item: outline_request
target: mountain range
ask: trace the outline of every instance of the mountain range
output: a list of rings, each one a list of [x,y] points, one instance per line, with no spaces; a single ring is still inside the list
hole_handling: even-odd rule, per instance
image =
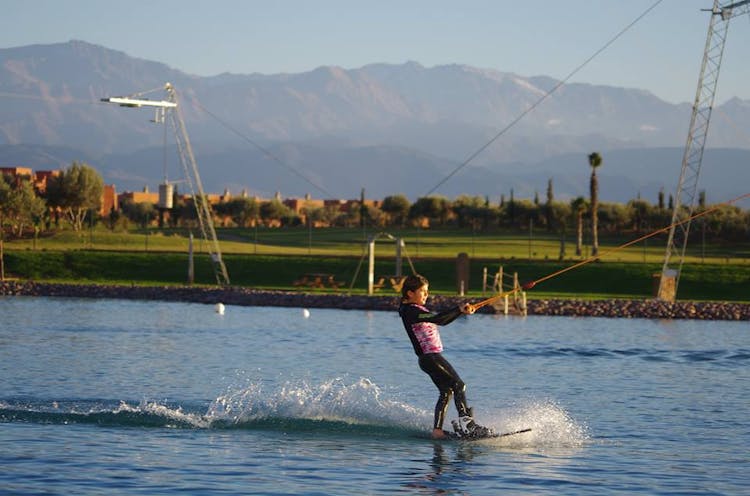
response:
[[[38,169],[65,167],[75,160],[86,161],[121,191],[155,187],[166,178],[178,182],[182,176],[171,132],[151,122],[153,110],[124,108],[101,102],[101,98],[130,95],[157,100],[165,99],[164,83],[175,86],[206,191],[243,190],[266,198],[270,195],[357,198],[362,187],[370,199],[401,193],[413,199],[431,193],[452,197],[462,194],[488,196],[494,201],[513,190],[517,198],[543,194],[551,178],[557,199],[588,195],[588,154],[596,150],[605,158],[599,174],[602,201],[626,201],[640,195],[654,202],[660,189],[670,193],[675,189],[690,120],[691,103],[671,104],[644,90],[576,83],[564,85],[543,99],[560,82],[548,76],[526,76],[463,65],[424,67],[417,63],[373,64],[352,70],[329,66],[298,74],[222,74],[208,78],[187,74],[162,63],[134,58],[124,53],[81,41],[0,49],[0,166],[26,166]],[[750,101],[733,98],[715,107],[700,182],[710,201],[721,201],[746,192],[750,145],[746,129],[750,129]]]

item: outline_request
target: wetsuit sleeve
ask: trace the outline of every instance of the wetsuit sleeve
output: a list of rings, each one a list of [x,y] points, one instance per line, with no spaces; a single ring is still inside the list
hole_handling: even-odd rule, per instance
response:
[[[423,322],[433,323],[437,325],[443,326],[451,323],[462,314],[460,307],[456,307],[437,313],[426,311],[424,311],[413,305],[407,305],[402,308],[402,317],[411,324]]]

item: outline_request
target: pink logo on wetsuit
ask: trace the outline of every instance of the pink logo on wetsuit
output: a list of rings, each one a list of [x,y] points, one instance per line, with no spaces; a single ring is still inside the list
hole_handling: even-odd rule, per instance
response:
[[[412,325],[412,329],[424,354],[433,353],[441,353],[443,350],[441,339],[437,324],[426,322],[417,322]],[[430,313],[428,309],[420,305],[414,305],[425,312]]]

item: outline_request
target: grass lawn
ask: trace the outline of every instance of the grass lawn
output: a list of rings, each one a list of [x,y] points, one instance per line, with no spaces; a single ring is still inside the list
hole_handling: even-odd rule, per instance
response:
[[[5,243],[5,275],[38,280],[138,284],[182,284],[186,281],[188,239],[186,230],[156,230],[115,233],[100,228],[80,234],[65,231],[35,240],[19,240]],[[339,291],[365,292],[367,284],[366,238],[376,233],[353,229],[332,228],[328,229],[283,228],[277,229],[219,229],[218,233],[225,263],[233,285],[272,289],[297,289],[292,285],[303,273],[316,272],[333,274],[344,285]],[[457,293],[455,260],[459,252],[470,256],[469,295],[482,295],[483,272],[486,267],[490,280],[502,265],[506,290],[510,286],[514,272],[522,282],[536,280],[566,268],[586,258],[588,253],[575,257],[575,240],[566,240],[566,257],[559,262],[560,239],[547,233],[489,234],[455,230],[410,230],[388,232],[391,236],[404,239],[403,274],[411,273],[409,263],[430,279],[432,292]],[[653,290],[653,274],[661,272],[666,242],[660,235],[625,249],[617,248],[631,239],[604,237],[600,239],[601,261],[591,262],[540,283],[528,295],[533,298],[650,298]],[[690,246],[683,266],[678,295],[680,299],[750,301],[750,242],[738,245]],[[395,242],[381,235],[376,242],[375,276],[395,274]],[[195,281],[199,284],[214,284],[212,267],[203,240],[195,239]],[[393,292],[389,287],[380,292]]]

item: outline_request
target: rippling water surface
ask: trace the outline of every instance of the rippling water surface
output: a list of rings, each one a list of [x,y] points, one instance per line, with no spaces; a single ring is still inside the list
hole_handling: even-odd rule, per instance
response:
[[[748,494],[750,339],[748,323],[548,317],[469,316],[441,329],[447,355],[468,385],[468,397],[480,421],[502,432],[531,428],[529,433],[483,442],[436,442],[428,439],[436,390],[419,366],[396,313],[312,309],[306,318],[302,309],[228,306],[222,316],[210,305],[104,300],[7,297],[0,301],[0,494],[428,494],[596,494],[626,492],[641,494]]]

